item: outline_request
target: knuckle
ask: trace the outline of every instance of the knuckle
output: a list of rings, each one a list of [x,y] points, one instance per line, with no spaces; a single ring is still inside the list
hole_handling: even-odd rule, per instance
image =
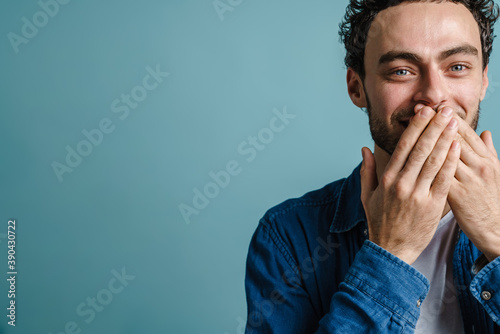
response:
[[[415,206],[422,207],[426,204],[427,199],[428,198],[420,194],[415,194],[413,198],[413,202]]]
[[[440,130],[444,129],[444,128],[447,124],[443,118],[439,117],[435,117],[431,122],[428,127],[436,130]]]
[[[430,166],[429,167],[433,168],[434,171],[436,166],[442,165],[440,163],[440,159],[434,155],[432,153],[427,159],[426,164]]]
[[[402,136],[399,141],[397,147],[401,150],[405,150],[410,149],[413,145],[409,139],[405,136]]]
[[[425,144],[424,142],[420,142],[420,144],[415,146],[412,151],[412,152],[409,157],[409,160],[412,162],[423,162],[427,158],[428,154],[426,149],[424,148]]]
[[[442,128],[446,127],[449,123],[451,121],[450,118],[447,118],[443,116],[439,117],[435,117],[433,120],[433,123],[439,127]]]
[[[403,180],[399,180],[399,181],[395,183],[392,189],[393,189],[394,195],[398,198],[407,198],[409,192],[409,188],[407,184]]]
[[[388,173],[384,173],[381,178],[380,183],[384,189],[389,189],[393,181],[392,177],[393,176]]]
[[[490,167],[489,165],[483,165],[479,166],[479,174],[481,178],[485,178],[490,179],[493,177],[493,171]]]

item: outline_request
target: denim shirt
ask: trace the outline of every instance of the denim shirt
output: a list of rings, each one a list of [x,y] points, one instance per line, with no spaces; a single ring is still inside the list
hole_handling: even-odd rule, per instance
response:
[[[290,199],[269,210],[260,221],[251,241],[248,253],[245,282],[248,312],[246,333],[353,333],[413,333],[420,313],[420,305],[424,302],[430,286],[428,279],[414,268],[369,240],[365,214],[360,198],[360,165],[348,178],[339,180],[297,199]],[[454,283],[461,310],[465,333],[500,333],[500,257],[476,270],[474,264],[485,257],[461,231],[454,251],[453,264]]]

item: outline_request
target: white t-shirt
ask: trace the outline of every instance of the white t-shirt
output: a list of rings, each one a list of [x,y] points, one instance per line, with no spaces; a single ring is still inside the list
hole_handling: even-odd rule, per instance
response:
[[[459,303],[455,288],[453,282],[453,254],[458,235],[459,227],[451,210],[440,221],[436,232],[430,243],[413,264],[413,267],[423,274],[430,282],[430,289],[428,294],[421,306],[420,315],[416,328],[415,334],[464,334],[463,323]]]

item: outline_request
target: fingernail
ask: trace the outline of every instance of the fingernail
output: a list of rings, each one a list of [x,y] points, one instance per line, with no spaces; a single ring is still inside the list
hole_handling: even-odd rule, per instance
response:
[[[418,112],[423,108],[426,106],[422,104],[417,104],[415,107],[415,111]]]
[[[451,108],[447,107],[443,109],[442,112],[441,112],[444,117],[451,117],[451,116],[453,112],[453,110]]]
[[[452,119],[449,123],[448,126],[452,129],[456,128],[458,125],[458,121],[456,119]]]
[[[432,109],[428,108],[425,108],[425,107],[420,110],[420,115],[423,117],[428,117],[430,114],[430,110]]]

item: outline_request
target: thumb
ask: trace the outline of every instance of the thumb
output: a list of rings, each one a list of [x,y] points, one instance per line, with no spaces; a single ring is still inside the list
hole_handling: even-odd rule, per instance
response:
[[[361,198],[363,202],[370,197],[371,193],[375,190],[378,185],[378,182],[376,172],[376,164],[375,159],[372,153],[369,148],[363,146],[362,151],[363,162],[360,170],[361,180]]]
[[[480,136],[480,137],[490,151],[492,153],[496,156],[494,157],[498,157],[498,155],[494,146],[492,138],[492,135],[490,131],[484,131]]]

